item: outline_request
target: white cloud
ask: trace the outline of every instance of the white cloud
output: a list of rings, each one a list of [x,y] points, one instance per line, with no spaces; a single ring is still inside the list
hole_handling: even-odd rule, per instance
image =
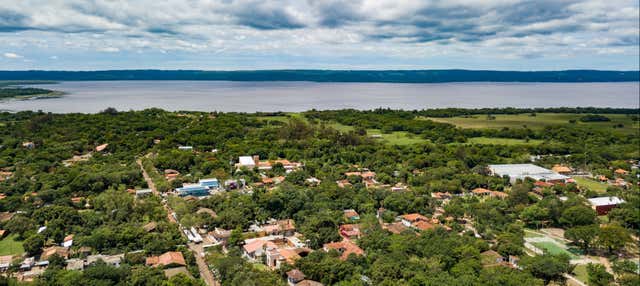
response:
[[[7,52],[2,55],[6,58],[13,59],[17,59],[22,58],[24,57],[20,55],[15,53],[9,52]]]
[[[119,48],[115,47],[101,47],[103,48],[98,48],[97,51],[102,52],[112,53],[119,52],[120,50]]]

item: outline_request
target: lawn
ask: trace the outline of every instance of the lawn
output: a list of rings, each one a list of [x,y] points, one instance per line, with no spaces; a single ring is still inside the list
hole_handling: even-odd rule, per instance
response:
[[[587,188],[594,191],[601,193],[607,192],[606,191],[608,184],[606,183],[602,183],[589,178],[581,177],[573,177],[573,178],[576,182],[578,186]]]
[[[371,137],[372,136],[382,136],[377,140],[381,140],[388,144],[395,145],[407,145],[423,143],[427,142],[430,140],[422,138],[418,135],[403,131],[398,131],[387,134],[382,133],[379,129],[367,129],[367,135]],[[327,124],[327,126],[331,127],[341,132],[346,132],[356,129],[352,126],[344,125],[336,122],[332,122]]]
[[[588,281],[588,277],[587,268],[585,264],[581,264],[576,266],[573,271],[574,276],[579,280],[585,283],[589,282]]]
[[[20,255],[25,252],[20,241],[16,241],[17,234],[13,234],[8,236],[0,241],[0,255]]]
[[[543,140],[530,140],[518,139],[504,138],[482,137],[474,137],[468,139],[467,144],[472,144],[495,145],[526,145],[533,146],[538,145],[544,142]]]
[[[525,238],[536,237],[543,237],[544,235],[532,230],[526,229],[524,231],[524,236]]]
[[[563,253],[568,255],[573,259],[578,257],[559,246],[555,243],[551,242],[532,242],[533,245],[547,253],[554,255],[555,255]]]
[[[498,129],[505,127],[514,128],[521,128],[540,129],[550,125],[558,125],[571,124],[569,120],[576,120],[576,125],[587,128],[612,130],[616,124],[621,124],[625,127],[616,129],[623,133],[637,133],[640,128],[640,122],[634,121],[631,116],[620,114],[604,114],[612,120],[608,122],[580,122],[579,118],[585,114],[554,113],[539,113],[534,116],[527,114],[501,115],[493,115],[494,119],[490,119],[485,115],[462,116],[447,118],[425,118],[433,121],[453,124],[459,127],[464,128],[481,129],[485,128]]]

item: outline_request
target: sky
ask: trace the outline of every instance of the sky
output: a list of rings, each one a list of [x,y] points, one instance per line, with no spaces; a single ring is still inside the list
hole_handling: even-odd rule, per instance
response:
[[[440,69],[537,70],[590,69],[613,70],[638,70],[640,64],[639,47],[640,19],[639,0],[305,0],[137,0],[133,1],[99,0],[0,0],[0,70],[194,69],[216,70],[289,69]]]

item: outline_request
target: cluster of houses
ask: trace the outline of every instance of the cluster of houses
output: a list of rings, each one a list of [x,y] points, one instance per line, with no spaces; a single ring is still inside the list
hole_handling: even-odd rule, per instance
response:
[[[297,260],[307,255],[312,251],[301,239],[301,235],[296,232],[294,221],[290,219],[284,220],[270,220],[267,224],[259,225],[251,225],[250,230],[258,236],[254,238],[246,239],[243,246],[243,256],[251,261],[258,262],[263,262],[272,269],[278,269],[284,264],[292,265]],[[221,230],[215,230],[210,235],[215,239],[229,235],[231,234]]]

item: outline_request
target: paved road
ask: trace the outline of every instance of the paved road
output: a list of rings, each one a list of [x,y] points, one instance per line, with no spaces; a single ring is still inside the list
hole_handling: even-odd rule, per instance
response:
[[[200,277],[205,281],[206,285],[213,286],[219,286],[219,283],[215,279],[212,273],[201,254],[203,250],[202,246],[194,243],[189,243],[188,246],[194,255],[196,260],[196,263],[199,269]],[[142,172],[143,176],[148,186],[156,196],[160,196],[160,194],[157,190],[154,183],[151,178],[143,167],[141,159],[137,159],[136,162],[139,166]],[[168,214],[167,218],[170,222],[174,223],[178,223],[171,215],[173,212],[169,205],[165,202],[163,205]],[[185,235],[181,232],[183,236]]]

